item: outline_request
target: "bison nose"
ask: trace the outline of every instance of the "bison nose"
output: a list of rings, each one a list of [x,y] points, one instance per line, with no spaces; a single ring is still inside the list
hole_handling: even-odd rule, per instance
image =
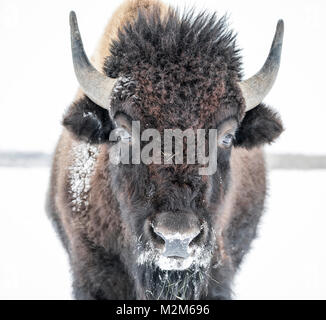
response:
[[[190,249],[193,244],[201,239],[204,233],[203,226],[197,217],[192,213],[173,213],[165,212],[157,215],[151,225],[154,244],[162,247],[164,243],[164,248],[162,254],[166,257],[172,257],[185,258],[189,257],[191,251]]]
[[[163,253],[163,256],[170,257],[174,257],[185,258],[189,257],[189,246],[192,241],[200,234],[200,230],[196,230],[190,233],[171,233],[164,231],[160,231],[160,228],[153,228],[154,233],[165,241],[165,245]]]

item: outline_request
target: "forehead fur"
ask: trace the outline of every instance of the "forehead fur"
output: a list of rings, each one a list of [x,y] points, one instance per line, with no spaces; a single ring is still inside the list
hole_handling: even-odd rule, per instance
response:
[[[118,86],[121,90],[116,90],[113,102],[120,102],[128,112],[140,120],[146,115],[146,121],[156,128],[164,127],[185,129],[191,127],[196,128],[210,127],[225,118],[236,116],[239,120],[242,116],[243,100],[236,82],[241,79],[241,61],[235,43],[235,37],[232,31],[227,30],[226,18],[217,19],[215,14],[211,15],[204,13],[195,16],[193,11],[179,15],[178,11],[170,8],[163,18],[158,7],[153,10],[140,11],[135,21],[124,26],[119,32],[118,39],[112,43],[111,56],[106,59],[104,70],[108,76],[115,78],[121,77]]]

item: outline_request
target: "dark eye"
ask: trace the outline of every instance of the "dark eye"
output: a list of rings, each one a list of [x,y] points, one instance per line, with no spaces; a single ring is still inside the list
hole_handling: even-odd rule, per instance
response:
[[[118,127],[120,128],[116,128],[114,132],[114,137],[116,141],[122,141],[124,143],[130,143],[131,141],[131,136],[127,129],[122,127]]]
[[[232,144],[234,136],[230,133],[228,133],[224,135],[221,139],[221,147],[228,148],[230,148]]]
[[[130,117],[123,113],[120,112],[114,117],[117,125],[117,129],[116,127],[115,132],[116,139],[117,141],[121,141],[125,143],[130,143],[131,141],[131,122]]]

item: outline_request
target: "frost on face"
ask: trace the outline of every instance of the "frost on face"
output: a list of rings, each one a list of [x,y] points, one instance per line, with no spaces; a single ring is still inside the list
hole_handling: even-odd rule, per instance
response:
[[[116,92],[121,92],[123,90],[127,90],[127,88],[131,85],[135,83],[130,77],[122,76],[118,78],[114,88],[113,91],[113,92],[118,93]],[[122,92],[122,94],[125,94],[127,92]]]
[[[141,274],[142,284],[147,299],[162,300],[178,299],[183,300],[196,299],[200,299],[202,293],[207,291],[209,279],[208,272],[212,258],[212,251],[202,246],[196,246],[192,247],[190,257],[178,259],[166,257],[162,256],[162,250],[155,248],[149,243],[145,244],[145,249],[138,239],[136,254],[138,267]]]
[[[195,246],[191,249],[189,257],[185,258],[177,258],[165,257],[161,251],[161,250],[155,248],[151,245],[148,245],[146,249],[141,251],[138,256],[137,261],[138,265],[149,264],[154,264],[162,270],[185,270],[191,267],[198,267],[207,268],[209,265],[212,257],[212,253],[210,250],[206,250],[202,247],[198,246]]]
[[[112,91],[113,95],[117,95],[121,98],[119,99],[124,99],[128,97],[132,99],[133,100],[139,100],[139,97],[134,93],[134,89],[136,85],[136,81],[130,77],[122,76],[117,79],[114,87]]]
[[[69,193],[71,194],[72,202],[71,200],[72,208],[73,212],[80,212],[88,209],[88,193],[90,189],[90,184],[91,178],[93,174],[96,161],[97,157],[99,151],[97,146],[93,146],[88,143],[80,142],[74,142],[71,153],[72,153],[73,164],[69,168],[69,178],[70,186]]]

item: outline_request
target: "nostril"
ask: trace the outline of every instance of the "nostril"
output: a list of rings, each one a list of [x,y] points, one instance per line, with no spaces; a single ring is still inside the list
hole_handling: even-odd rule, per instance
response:
[[[155,227],[151,223],[150,232],[151,236],[153,240],[154,241],[158,244],[163,245],[165,244],[165,242],[163,238],[155,231]]]
[[[190,241],[189,246],[190,247],[194,245],[199,245],[202,241],[203,243],[205,233],[205,229],[203,225],[202,225],[198,234]]]

